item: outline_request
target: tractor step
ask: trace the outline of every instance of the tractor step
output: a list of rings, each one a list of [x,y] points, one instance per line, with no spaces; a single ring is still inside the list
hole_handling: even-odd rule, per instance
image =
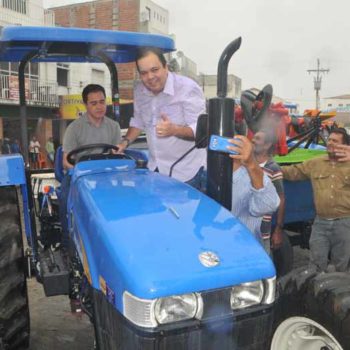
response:
[[[63,295],[69,294],[69,269],[65,260],[62,255],[60,251],[53,251],[49,249],[44,251],[40,255],[40,261],[42,282],[44,287],[45,294],[46,296]]]

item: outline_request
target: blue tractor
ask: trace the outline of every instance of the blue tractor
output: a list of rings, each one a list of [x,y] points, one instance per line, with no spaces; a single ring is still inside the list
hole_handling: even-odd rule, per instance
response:
[[[20,62],[19,73],[21,127],[24,155],[0,155],[0,349],[12,350],[29,347],[29,314],[26,279],[33,272],[48,296],[64,294],[75,300],[91,319],[95,330],[96,348],[100,350],[142,349],[146,350],[265,349],[269,347],[275,297],[275,268],[262,247],[244,225],[230,213],[232,164],[226,155],[208,151],[208,196],[175,179],[148,170],[142,155],[135,152],[121,156],[104,152],[79,161],[71,172],[71,184],[68,197],[67,212],[69,231],[69,249],[63,253],[60,248],[61,228],[58,218],[60,187],[39,194],[39,210],[33,192],[31,173],[28,167],[28,143],[24,81],[24,72],[27,62],[105,62],[110,70],[115,119],[119,117],[118,99],[118,76],[115,63],[132,62],[139,46],[156,46],[167,52],[174,50],[174,42],[168,37],[136,33],[65,28],[14,27],[3,29],[0,39],[0,61]],[[239,48],[241,40],[237,39],[226,48],[220,59],[218,71],[218,96],[209,102],[209,117],[200,118],[197,133],[205,138],[208,134],[233,135],[232,114],[234,101],[226,97],[227,83],[227,66],[232,55]],[[62,177],[61,162],[57,154],[55,173],[58,180]],[[39,224],[36,220],[35,211],[39,211]],[[102,145],[106,149],[114,146]]]

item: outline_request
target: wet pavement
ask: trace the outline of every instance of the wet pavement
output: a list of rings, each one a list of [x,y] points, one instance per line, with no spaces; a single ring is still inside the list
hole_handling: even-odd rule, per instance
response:
[[[37,283],[36,279],[32,278],[28,282],[31,324],[31,335],[30,350],[94,350],[94,330],[87,316],[83,313],[71,313],[69,299],[67,296],[46,297],[41,284]]]

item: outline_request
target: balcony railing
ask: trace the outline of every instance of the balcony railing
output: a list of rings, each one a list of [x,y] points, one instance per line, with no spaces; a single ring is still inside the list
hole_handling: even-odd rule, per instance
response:
[[[27,1],[17,2],[14,0],[8,0],[5,7],[2,0],[0,0],[0,25],[4,26],[7,25],[39,26],[55,26],[55,21],[54,12],[51,10],[47,10],[43,8],[42,4],[38,1]]]
[[[59,101],[57,93],[57,82],[51,82],[25,77],[25,93],[27,105],[32,105],[50,107],[59,107]],[[19,100],[18,77],[13,75],[0,74],[0,104],[19,104]]]

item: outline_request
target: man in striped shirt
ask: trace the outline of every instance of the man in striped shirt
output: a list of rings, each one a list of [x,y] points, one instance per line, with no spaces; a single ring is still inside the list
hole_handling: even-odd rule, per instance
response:
[[[254,154],[257,161],[264,172],[268,176],[275,187],[280,199],[280,204],[277,211],[276,226],[272,229],[272,215],[269,213],[263,216],[261,226],[261,236],[266,251],[270,254],[270,248],[275,249],[281,248],[282,240],[282,232],[285,209],[285,200],[283,182],[283,175],[280,167],[272,158],[276,142],[276,136],[273,130],[266,129],[262,129],[253,136],[252,142],[254,146]]]
[[[233,164],[232,191],[232,213],[243,223],[244,223],[261,244],[263,244],[261,237],[261,226],[262,218],[265,214],[275,212],[278,207],[280,202],[279,197],[274,186],[269,178],[263,171],[254,157],[252,141],[241,135],[237,135],[229,142],[233,145],[228,147],[229,150],[237,152],[237,154],[230,154],[230,157],[234,160]]]

